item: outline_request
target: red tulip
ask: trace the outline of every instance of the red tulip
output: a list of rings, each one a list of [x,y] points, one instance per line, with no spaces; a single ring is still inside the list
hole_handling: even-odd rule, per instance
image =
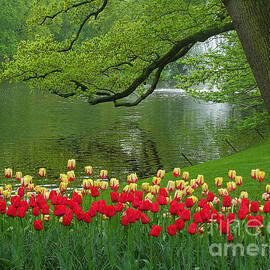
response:
[[[11,217],[15,217],[16,215],[16,208],[12,205],[10,205],[7,211],[7,215]]]
[[[34,221],[34,229],[38,231],[39,231],[43,229],[43,225],[42,220],[38,220]]]
[[[149,219],[146,215],[147,214],[143,214],[142,212],[141,216],[141,220],[142,224],[148,224],[150,220]]]
[[[170,236],[172,236],[176,234],[177,230],[177,228],[175,224],[171,224],[171,225],[167,227],[167,231]]]
[[[223,206],[226,207],[230,207],[231,205],[231,200],[230,196],[224,196],[223,199]]]
[[[178,232],[179,231],[183,230],[185,226],[185,223],[183,219],[177,219],[175,222]]]
[[[161,226],[157,225],[153,225],[149,234],[149,235],[154,237],[158,237],[161,231]]]
[[[65,215],[63,216],[63,220],[62,224],[65,226],[70,226],[71,224],[72,218],[73,217],[69,215]]]
[[[252,201],[251,204],[250,211],[254,213],[258,213],[259,211],[259,202]]]
[[[35,207],[34,207],[32,211],[32,215],[37,216],[39,216],[40,212],[40,208],[37,206]]]
[[[20,207],[18,208],[17,209],[17,216],[21,218],[24,218],[26,214],[26,210],[27,211],[24,207]]]
[[[20,205],[21,199],[20,201],[20,196],[14,196],[12,197],[11,198],[11,202],[12,206],[15,206],[13,207],[18,208]]]
[[[265,202],[264,208],[263,209],[264,213],[266,213],[270,212],[270,202]]]
[[[187,198],[186,197],[185,202],[187,208],[192,208],[194,204],[193,199],[191,198]]]
[[[192,223],[189,225],[188,232],[188,233],[192,234],[196,234],[197,230],[197,224],[196,223]]]

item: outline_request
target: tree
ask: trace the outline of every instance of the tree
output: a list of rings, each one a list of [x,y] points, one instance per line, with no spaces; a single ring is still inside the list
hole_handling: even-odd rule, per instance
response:
[[[195,0],[131,0],[127,1],[115,0],[93,0],[87,1],[65,0],[58,1],[52,0],[35,1],[29,21],[29,25],[38,27],[39,35],[32,41],[25,41],[21,43],[14,58],[6,62],[0,77],[2,80],[15,79],[28,82],[32,86],[55,94],[64,97],[84,96],[90,104],[96,104],[104,102],[114,102],[115,106],[133,106],[138,104],[153,92],[165,67],[169,64],[185,56],[196,43],[203,42],[211,37],[235,29],[225,7],[226,6],[234,21],[235,10],[243,8],[232,3],[233,1],[224,1],[225,6],[220,0],[199,1]],[[53,23],[58,19],[57,23],[61,25],[62,16],[69,16],[74,26],[78,25],[77,30],[73,37],[63,40],[57,40],[54,35],[43,32],[44,27]],[[79,42],[79,37],[92,18],[92,26],[99,30],[99,34]],[[247,31],[240,28],[240,32]],[[146,89],[145,84],[150,86]],[[239,0],[235,2],[244,2]],[[263,95],[264,99],[268,98]]]

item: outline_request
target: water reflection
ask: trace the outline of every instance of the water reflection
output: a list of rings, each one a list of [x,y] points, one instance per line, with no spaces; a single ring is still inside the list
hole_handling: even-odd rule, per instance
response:
[[[109,169],[110,175],[125,180],[128,173],[137,172],[140,178],[152,175],[160,168],[170,170],[177,166],[182,167],[188,165],[181,153],[185,153],[194,164],[231,154],[232,150],[223,139],[228,136],[234,136],[237,132],[233,126],[226,121],[235,118],[235,112],[231,105],[223,104],[198,103],[187,97],[180,91],[159,90],[137,107],[131,108],[115,108],[110,104],[103,104],[96,106],[91,106],[80,101],[70,101],[51,95],[35,92],[31,94],[24,86],[0,85],[0,130],[1,134],[0,147],[0,168],[11,167],[15,170],[20,170],[25,174],[37,175],[38,167],[46,167],[49,179],[45,181],[57,186],[59,173],[66,172],[66,163],[69,158],[74,158],[78,161],[76,171],[79,176],[85,165],[93,165],[97,176],[99,169]],[[237,143],[237,147],[240,151],[251,145],[255,140],[260,140],[256,132],[252,131],[244,136],[236,136],[231,143]],[[43,181],[35,177],[34,181],[39,182]]]

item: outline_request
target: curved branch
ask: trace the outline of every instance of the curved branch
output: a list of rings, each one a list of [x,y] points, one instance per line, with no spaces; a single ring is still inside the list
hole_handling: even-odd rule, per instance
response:
[[[36,79],[45,78],[49,75],[57,72],[62,72],[61,70],[57,69],[58,70],[53,70],[42,75],[36,75],[38,74],[34,72],[36,74],[35,76],[31,76],[23,79],[23,81],[27,81],[32,79]]]
[[[88,4],[96,0],[89,0],[91,1],[86,1],[75,4],[74,4],[71,6],[65,9],[61,10],[50,16],[48,15],[45,16],[40,24],[41,25],[48,19],[53,19],[59,15],[59,14],[68,12],[68,11],[72,9],[83,5]]]
[[[104,0],[102,6],[95,12],[90,13],[83,21],[80,26],[77,32],[75,37],[70,43],[69,47],[65,49],[60,50],[57,52],[66,52],[72,49],[74,43],[77,41],[84,26],[91,17],[94,17],[95,19],[96,20],[98,16],[105,8],[108,3],[108,0]]]
[[[138,86],[145,81],[154,70],[158,68],[166,65],[174,60],[180,52],[183,49],[197,42],[203,42],[212,36],[217,35],[224,32],[229,31],[234,29],[233,25],[231,22],[221,26],[220,25],[213,27],[197,32],[190,36],[179,41],[164,55],[156,61],[152,63],[143,71],[141,75],[139,75],[127,89],[121,92],[111,96],[101,97],[96,98],[89,100],[89,103],[93,105],[105,102],[115,101],[122,98],[126,97],[135,91]]]

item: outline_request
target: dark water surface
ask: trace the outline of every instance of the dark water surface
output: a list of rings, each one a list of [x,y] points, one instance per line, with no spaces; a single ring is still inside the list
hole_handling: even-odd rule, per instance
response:
[[[227,121],[236,117],[233,107],[227,104],[215,104],[194,102],[190,97],[186,97],[181,92],[173,90],[160,90],[156,92],[137,107],[125,108],[114,108],[112,104],[104,104],[91,106],[81,101],[71,101],[52,95],[36,92],[32,93],[24,86],[0,85],[0,176],[3,182],[3,171],[6,166],[18,171],[35,176],[34,181],[40,182],[36,176],[39,167],[46,167],[48,172],[47,184],[58,185],[59,173],[65,173],[67,160],[74,157],[77,162],[76,175],[80,175],[86,165],[92,165],[97,176],[99,169],[107,169],[110,175],[125,180],[128,173],[137,172],[139,177],[152,176],[160,167],[170,171],[175,167],[189,166],[181,154],[182,152],[195,164],[222,157],[234,153],[224,140],[227,136],[232,136],[231,141],[239,150],[243,150],[261,139],[255,131],[240,133]]]

